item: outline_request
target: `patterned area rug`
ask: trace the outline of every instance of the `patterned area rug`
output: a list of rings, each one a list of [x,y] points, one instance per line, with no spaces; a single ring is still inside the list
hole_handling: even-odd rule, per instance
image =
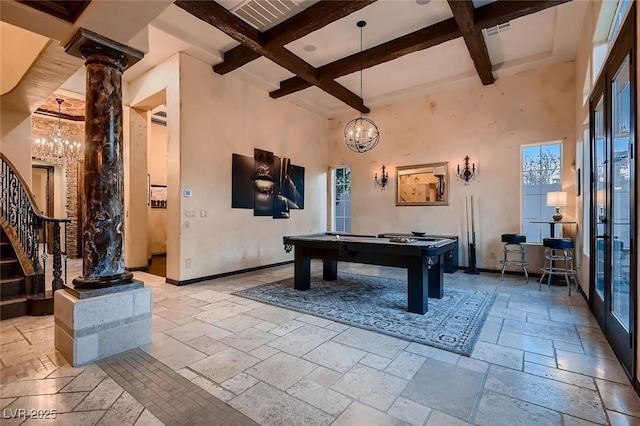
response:
[[[407,312],[407,286],[406,281],[389,278],[346,273],[339,273],[337,281],[323,281],[321,276],[312,276],[310,290],[298,291],[293,288],[293,278],[238,291],[232,294],[266,303],[321,317],[342,323],[382,333],[450,351],[461,355],[470,356],[482,326],[496,295],[492,292],[480,291],[470,288],[445,288],[443,299],[428,299],[429,308],[427,313],[423,315]]]

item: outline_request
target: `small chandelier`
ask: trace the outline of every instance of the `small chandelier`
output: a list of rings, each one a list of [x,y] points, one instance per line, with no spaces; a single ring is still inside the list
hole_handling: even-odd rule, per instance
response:
[[[70,139],[68,126],[61,123],[61,106],[64,100],[60,98],[56,98],[58,105],[58,121],[54,125],[52,130],[46,138],[38,138],[32,146],[32,156],[38,160],[42,160],[55,165],[64,165],[77,162],[79,158],[81,150],[81,144],[78,142],[72,142]]]
[[[352,120],[345,125],[344,136],[345,143],[352,151],[361,153],[373,149],[378,143],[380,138],[380,134],[377,126],[373,120],[363,117],[362,112],[359,117]],[[363,28],[366,24],[366,21],[360,21],[356,24],[360,29],[361,36],[360,62],[361,60],[360,75],[360,97],[363,98],[363,91],[362,86],[363,76],[363,58],[362,54],[363,48]]]

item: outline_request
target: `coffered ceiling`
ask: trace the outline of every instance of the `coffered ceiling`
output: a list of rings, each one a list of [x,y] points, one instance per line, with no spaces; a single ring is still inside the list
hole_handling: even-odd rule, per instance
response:
[[[241,78],[264,89],[275,99],[292,102],[330,118],[355,109],[365,112],[393,101],[466,85],[499,84],[500,78],[522,71],[574,59],[588,2],[560,0],[473,0],[364,0],[360,1],[240,0],[178,0],[172,4],[156,6],[148,25],[128,42],[134,45],[148,41],[148,51],[144,59],[125,72],[124,81],[131,81],[180,50],[212,65],[212,78]],[[77,21],[94,22],[93,9],[103,12],[110,2],[93,0]],[[80,69],[63,87],[75,91],[84,86],[84,70]],[[363,29],[364,55],[360,55],[360,30],[355,24],[362,19],[368,23]],[[360,94],[360,58],[364,64],[362,100]],[[116,2],[121,9],[134,2]]]

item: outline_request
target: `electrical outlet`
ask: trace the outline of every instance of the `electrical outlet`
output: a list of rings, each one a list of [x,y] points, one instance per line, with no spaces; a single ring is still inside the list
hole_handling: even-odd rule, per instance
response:
[[[185,217],[195,217],[195,210],[185,210]]]
[[[207,217],[207,211],[205,210],[201,210],[200,212],[200,216],[203,217]]]
[[[191,268],[191,264],[192,260],[191,258],[187,258],[186,260],[185,258],[185,268]]]

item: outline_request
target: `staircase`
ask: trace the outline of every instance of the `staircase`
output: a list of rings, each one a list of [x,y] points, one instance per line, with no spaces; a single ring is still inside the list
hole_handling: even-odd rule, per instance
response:
[[[53,313],[53,292],[64,287],[66,276],[66,238],[69,219],[56,219],[39,214],[36,208],[32,193],[22,177],[10,161],[0,151],[0,228],[0,320],[26,315],[48,315]],[[46,262],[42,261],[51,254],[52,291],[45,291]],[[47,235],[51,232],[53,243],[49,247]]]
[[[25,296],[27,293],[25,286],[25,276],[16,254],[10,241],[4,229],[0,227],[0,320],[26,315],[27,309],[27,300]]]

